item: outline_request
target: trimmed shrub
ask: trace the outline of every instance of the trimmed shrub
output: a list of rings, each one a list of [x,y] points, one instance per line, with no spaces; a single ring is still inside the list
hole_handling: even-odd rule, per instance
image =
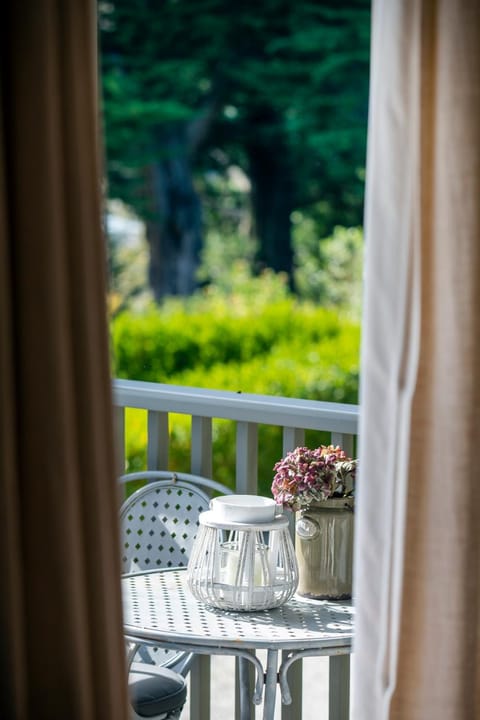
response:
[[[316,307],[308,302],[299,303],[289,296],[281,297],[274,302],[236,302],[234,297],[229,303],[221,302],[218,296],[201,296],[182,303],[172,300],[160,309],[151,308],[143,314],[124,312],[112,321],[112,347],[114,358],[114,375],[118,377],[187,386],[348,403],[357,403],[358,389],[360,326],[336,311]],[[214,472],[215,479],[234,487],[234,423],[219,420],[214,422],[214,456],[217,462]],[[281,428],[259,427],[259,484],[261,494],[269,495],[274,463],[282,456]],[[146,416],[145,411],[129,410],[127,414],[127,458],[129,471],[145,468]],[[173,415],[171,425],[170,466],[180,471],[189,471],[189,418]],[[328,439],[320,433],[309,433],[307,437],[310,445],[321,444]]]

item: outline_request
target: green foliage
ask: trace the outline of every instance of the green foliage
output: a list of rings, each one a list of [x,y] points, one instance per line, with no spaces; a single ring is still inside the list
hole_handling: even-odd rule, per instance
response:
[[[113,217],[118,225],[110,228],[107,237],[107,254],[109,270],[108,306],[111,317],[127,309],[142,308],[151,301],[151,297],[147,290],[147,251],[142,222],[127,212],[125,208],[118,203],[110,203],[107,209],[107,228],[111,223]]]
[[[370,0],[349,0],[344,2],[301,0],[250,0],[240,3],[211,0],[147,2],[143,0],[115,0],[99,4],[101,79],[109,196],[122,199],[146,221],[156,212],[147,196],[151,169],[166,154],[186,154],[183,143],[166,142],[170,130],[184,138],[205,213],[206,233],[244,235],[240,225],[251,211],[235,188],[211,182],[212,177],[227,179],[232,167],[239,167],[248,178],[252,174],[248,148],[258,140],[270,153],[281,152],[287,158],[295,210],[311,217],[321,238],[330,233],[336,224],[357,225],[362,221],[368,90]],[[246,233],[256,232],[254,223]]]
[[[286,290],[284,279],[267,272],[263,278],[244,277],[237,293],[225,296],[220,289],[200,294],[185,303],[172,300],[143,314],[124,312],[111,321],[116,376],[195,387],[352,403],[357,403],[360,326],[336,311],[315,307],[312,303],[296,301]],[[235,469],[234,448],[234,423],[216,420],[213,429],[214,455],[217,462],[214,473],[216,479],[232,487]],[[282,455],[281,429],[259,426],[259,473],[261,493],[268,494],[274,462]],[[145,465],[146,412],[130,410],[127,419],[128,469],[139,469]],[[173,469],[189,471],[189,419],[175,415],[172,419],[170,464]],[[324,444],[328,438],[320,433],[307,433],[308,443]]]
[[[335,307],[343,309],[360,320],[362,297],[363,259],[363,233],[361,228],[353,228],[335,227],[333,234],[327,238],[317,238],[315,225],[311,219],[302,217],[301,213],[295,213],[294,238],[296,268],[295,273],[296,288],[300,296],[326,307]]]
[[[301,361],[304,373],[311,367],[313,380],[306,376],[302,386],[306,389],[300,393],[280,392],[283,382],[271,380],[277,389],[271,393],[308,397],[319,382],[314,377],[322,357],[342,361],[342,337],[357,331],[357,327],[340,323],[337,314],[287,297],[271,302],[266,273],[267,291],[255,293],[254,288],[261,286],[262,278],[251,279],[252,291],[244,297],[232,295],[229,303],[224,302],[218,290],[191,300],[185,304],[172,299],[159,309],[153,307],[143,314],[128,312],[119,314],[112,323],[116,376],[159,382],[178,382],[206,387],[209,372],[217,377],[207,386],[238,390],[238,387],[228,387],[229,368],[234,368],[231,377],[245,378],[245,392],[267,392],[265,375],[275,364],[274,377],[284,372],[287,378],[297,362]],[[204,379],[202,383],[187,383],[188,373],[200,369]],[[252,386],[260,366],[265,366],[267,357],[269,369],[264,367],[263,378]],[[221,373],[227,373],[220,385]],[[332,345],[334,339],[338,347]]]
[[[356,328],[351,330],[346,329],[334,337],[315,342],[308,330],[294,341],[285,341],[274,346],[266,359],[265,353],[261,353],[244,363],[234,362],[227,365],[219,363],[206,370],[195,368],[176,375],[175,384],[204,387],[288,397],[297,397],[338,402],[357,402],[358,364],[352,352],[358,343],[358,333]]]

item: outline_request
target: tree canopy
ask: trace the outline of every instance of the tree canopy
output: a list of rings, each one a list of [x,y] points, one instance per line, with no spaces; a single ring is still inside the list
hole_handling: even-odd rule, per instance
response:
[[[284,0],[233,3],[226,0],[115,0],[99,4],[100,54],[109,198],[120,198],[145,221],[150,252],[150,281],[157,300],[168,294],[190,294],[194,288],[200,251],[208,222],[221,223],[225,193],[216,180],[227,177],[232,167],[240,168],[250,185],[245,202],[253,217],[252,231],[258,242],[256,266],[287,272],[293,282],[292,213],[297,210],[313,221],[320,238],[339,225],[361,225],[368,95],[370,4],[367,0],[324,1]],[[220,201],[220,213],[214,217],[209,212],[213,199]]]

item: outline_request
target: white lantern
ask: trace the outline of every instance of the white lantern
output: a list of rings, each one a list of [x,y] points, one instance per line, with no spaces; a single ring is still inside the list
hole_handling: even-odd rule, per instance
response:
[[[210,606],[230,610],[259,610],[278,607],[292,597],[298,585],[298,571],[294,548],[289,532],[287,517],[279,513],[274,500],[251,495],[233,495],[216,498],[211,502],[211,510],[201,514],[199,518],[199,531],[195,540],[188,566],[188,584],[193,595],[199,600]]]

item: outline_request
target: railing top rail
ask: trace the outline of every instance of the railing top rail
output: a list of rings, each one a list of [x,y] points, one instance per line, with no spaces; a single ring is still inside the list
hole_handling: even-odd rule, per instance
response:
[[[353,434],[358,434],[358,425],[359,407],[355,405],[227,391],[222,391],[148,382],[117,379],[113,381],[114,402],[117,406],[140,408],[156,411],[171,412],[196,416],[227,419],[288,427],[295,427]]]

